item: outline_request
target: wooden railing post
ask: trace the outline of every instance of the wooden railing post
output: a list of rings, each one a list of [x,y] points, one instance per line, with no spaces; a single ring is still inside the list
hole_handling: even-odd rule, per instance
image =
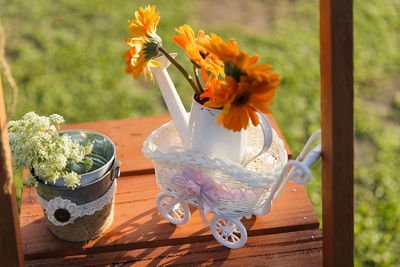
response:
[[[354,191],[354,154],[353,105],[353,0],[320,0],[320,53],[321,75],[321,101],[322,151],[323,156],[322,169],[322,191],[323,213],[323,257],[324,266],[353,266],[354,232]]]
[[[20,229],[18,211],[17,207],[11,160],[11,154],[9,144],[8,134],[6,124],[7,123],[1,78],[0,75],[0,155],[0,235],[0,266],[14,267],[15,266],[23,266],[24,262]]]

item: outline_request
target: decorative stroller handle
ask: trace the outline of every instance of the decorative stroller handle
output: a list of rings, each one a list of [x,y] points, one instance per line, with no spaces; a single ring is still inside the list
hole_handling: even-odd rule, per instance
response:
[[[319,142],[317,146],[312,149],[301,163],[307,167],[305,168],[310,168],[317,162],[321,155],[321,143]],[[302,177],[305,175],[304,170],[304,168],[295,168],[293,172],[293,178],[296,182],[301,183],[303,183],[294,179],[294,177]]]
[[[274,199],[278,199],[283,190],[290,179],[292,179],[296,182],[300,184],[306,184],[310,181],[311,177],[311,173],[309,169],[317,162],[321,155],[322,148],[321,147],[321,141],[319,141],[317,146],[310,150],[309,154],[306,154],[317,137],[321,134],[321,130],[317,130],[319,131],[314,132],[309,139],[300,154],[295,161],[290,161],[286,164],[293,166],[293,167],[283,181],[278,191],[275,192]],[[305,180],[300,178],[304,176],[308,176]],[[287,170],[286,165],[284,170]]]
[[[290,178],[299,184],[306,184],[311,180],[311,176],[312,176],[309,168],[305,163],[298,161],[290,161],[286,164],[293,167],[293,171],[290,172]],[[305,176],[307,178],[303,179],[301,178]]]

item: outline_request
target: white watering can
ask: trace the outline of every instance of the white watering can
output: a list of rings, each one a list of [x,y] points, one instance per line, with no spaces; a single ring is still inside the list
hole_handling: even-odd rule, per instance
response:
[[[246,152],[247,142],[247,131],[243,130],[239,132],[228,131],[223,126],[216,123],[221,110],[207,108],[194,101],[191,110],[191,115],[188,114],[166,69],[171,63],[165,56],[154,59],[162,65],[151,69],[154,76],[158,84],[165,102],[179,135],[183,145],[188,149],[203,153],[208,156],[217,156],[223,158],[227,158],[235,162],[240,163],[245,166],[263,153],[268,150],[272,143],[272,130],[268,120],[264,114],[257,112],[264,135],[264,143],[260,151],[255,155],[248,159],[244,160],[243,157]],[[171,57],[177,57],[176,53],[171,54]]]

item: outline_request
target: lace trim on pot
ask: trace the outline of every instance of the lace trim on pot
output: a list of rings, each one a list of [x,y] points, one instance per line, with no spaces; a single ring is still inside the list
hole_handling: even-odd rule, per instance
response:
[[[48,220],[52,223],[57,226],[64,226],[73,223],[76,219],[84,216],[93,215],[97,211],[101,210],[108,204],[112,201],[114,195],[116,190],[116,185],[117,183],[115,179],[108,191],[101,197],[91,202],[86,203],[82,205],[78,205],[70,200],[59,197],[54,198],[48,201],[40,197],[36,190],[36,193],[38,200],[46,214]]]

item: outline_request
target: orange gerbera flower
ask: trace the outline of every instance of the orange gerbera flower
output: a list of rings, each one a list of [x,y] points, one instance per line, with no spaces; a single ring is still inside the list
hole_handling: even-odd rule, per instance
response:
[[[275,74],[270,76],[271,82],[261,82],[249,76],[241,76],[239,83],[233,76],[225,76],[226,83],[221,83],[219,87],[213,88],[213,95],[214,97],[204,104],[209,107],[216,108],[223,107],[223,111],[218,119],[218,124],[223,124],[225,128],[235,131],[239,131],[244,128],[247,129],[250,118],[254,126],[259,125],[259,120],[256,111],[260,111],[266,113],[271,113],[271,110],[267,107],[272,105],[273,103],[272,99],[275,94],[275,89],[279,83],[279,74]]]
[[[203,45],[210,53],[214,54],[218,57],[224,62],[225,68],[225,74],[235,77],[236,80],[239,81],[241,76],[245,75],[253,77],[259,81],[267,80],[269,76],[268,71],[273,67],[270,65],[258,65],[259,55],[254,55],[251,57],[248,56],[247,52],[239,50],[237,42],[233,38],[226,42],[218,35],[212,33],[210,38],[204,41]]]
[[[204,40],[203,41],[202,45],[211,53],[212,53],[222,60],[222,61],[230,63],[234,65],[235,61],[235,60],[239,55],[238,45],[237,43],[234,39],[230,39],[227,43],[219,36],[213,33],[211,33],[211,38]]]
[[[124,53],[124,57],[127,64],[125,72],[128,74],[133,74],[134,78],[138,79],[142,73],[143,73],[146,80],[148,74],[153,82],[154,84],[154,78],[151,71],[151,67],[156,67],[162,65],[158,62],[151,59],[155,57],[159,54],[158,48],[161,44],[161,38],[156,33],[156,29],[159,19],[158,12],[155,12],[155,6],[148,5],[144,10],[141,6],[135,13],[136,19],[129,21],[129,29],[133,36],[133,38],[126,38],[126,42],[130,49]]]
[[[197,38],[195,38],[195,34],[192,28],[185,24],[184,26],[180,26],[179,28],[174,30],[180,35],[172,37],[175,42],[187,51],[187,56],[196,66],[201,67],[203,71],[205,70],[211,73],[213,77],[218,77],[219,73],[223,73],[223,62],[216,57],[215,55],[211,54],[201,45],[209,40],[209,36],[204,34],[204,31],[200,30],[198,33]]]

